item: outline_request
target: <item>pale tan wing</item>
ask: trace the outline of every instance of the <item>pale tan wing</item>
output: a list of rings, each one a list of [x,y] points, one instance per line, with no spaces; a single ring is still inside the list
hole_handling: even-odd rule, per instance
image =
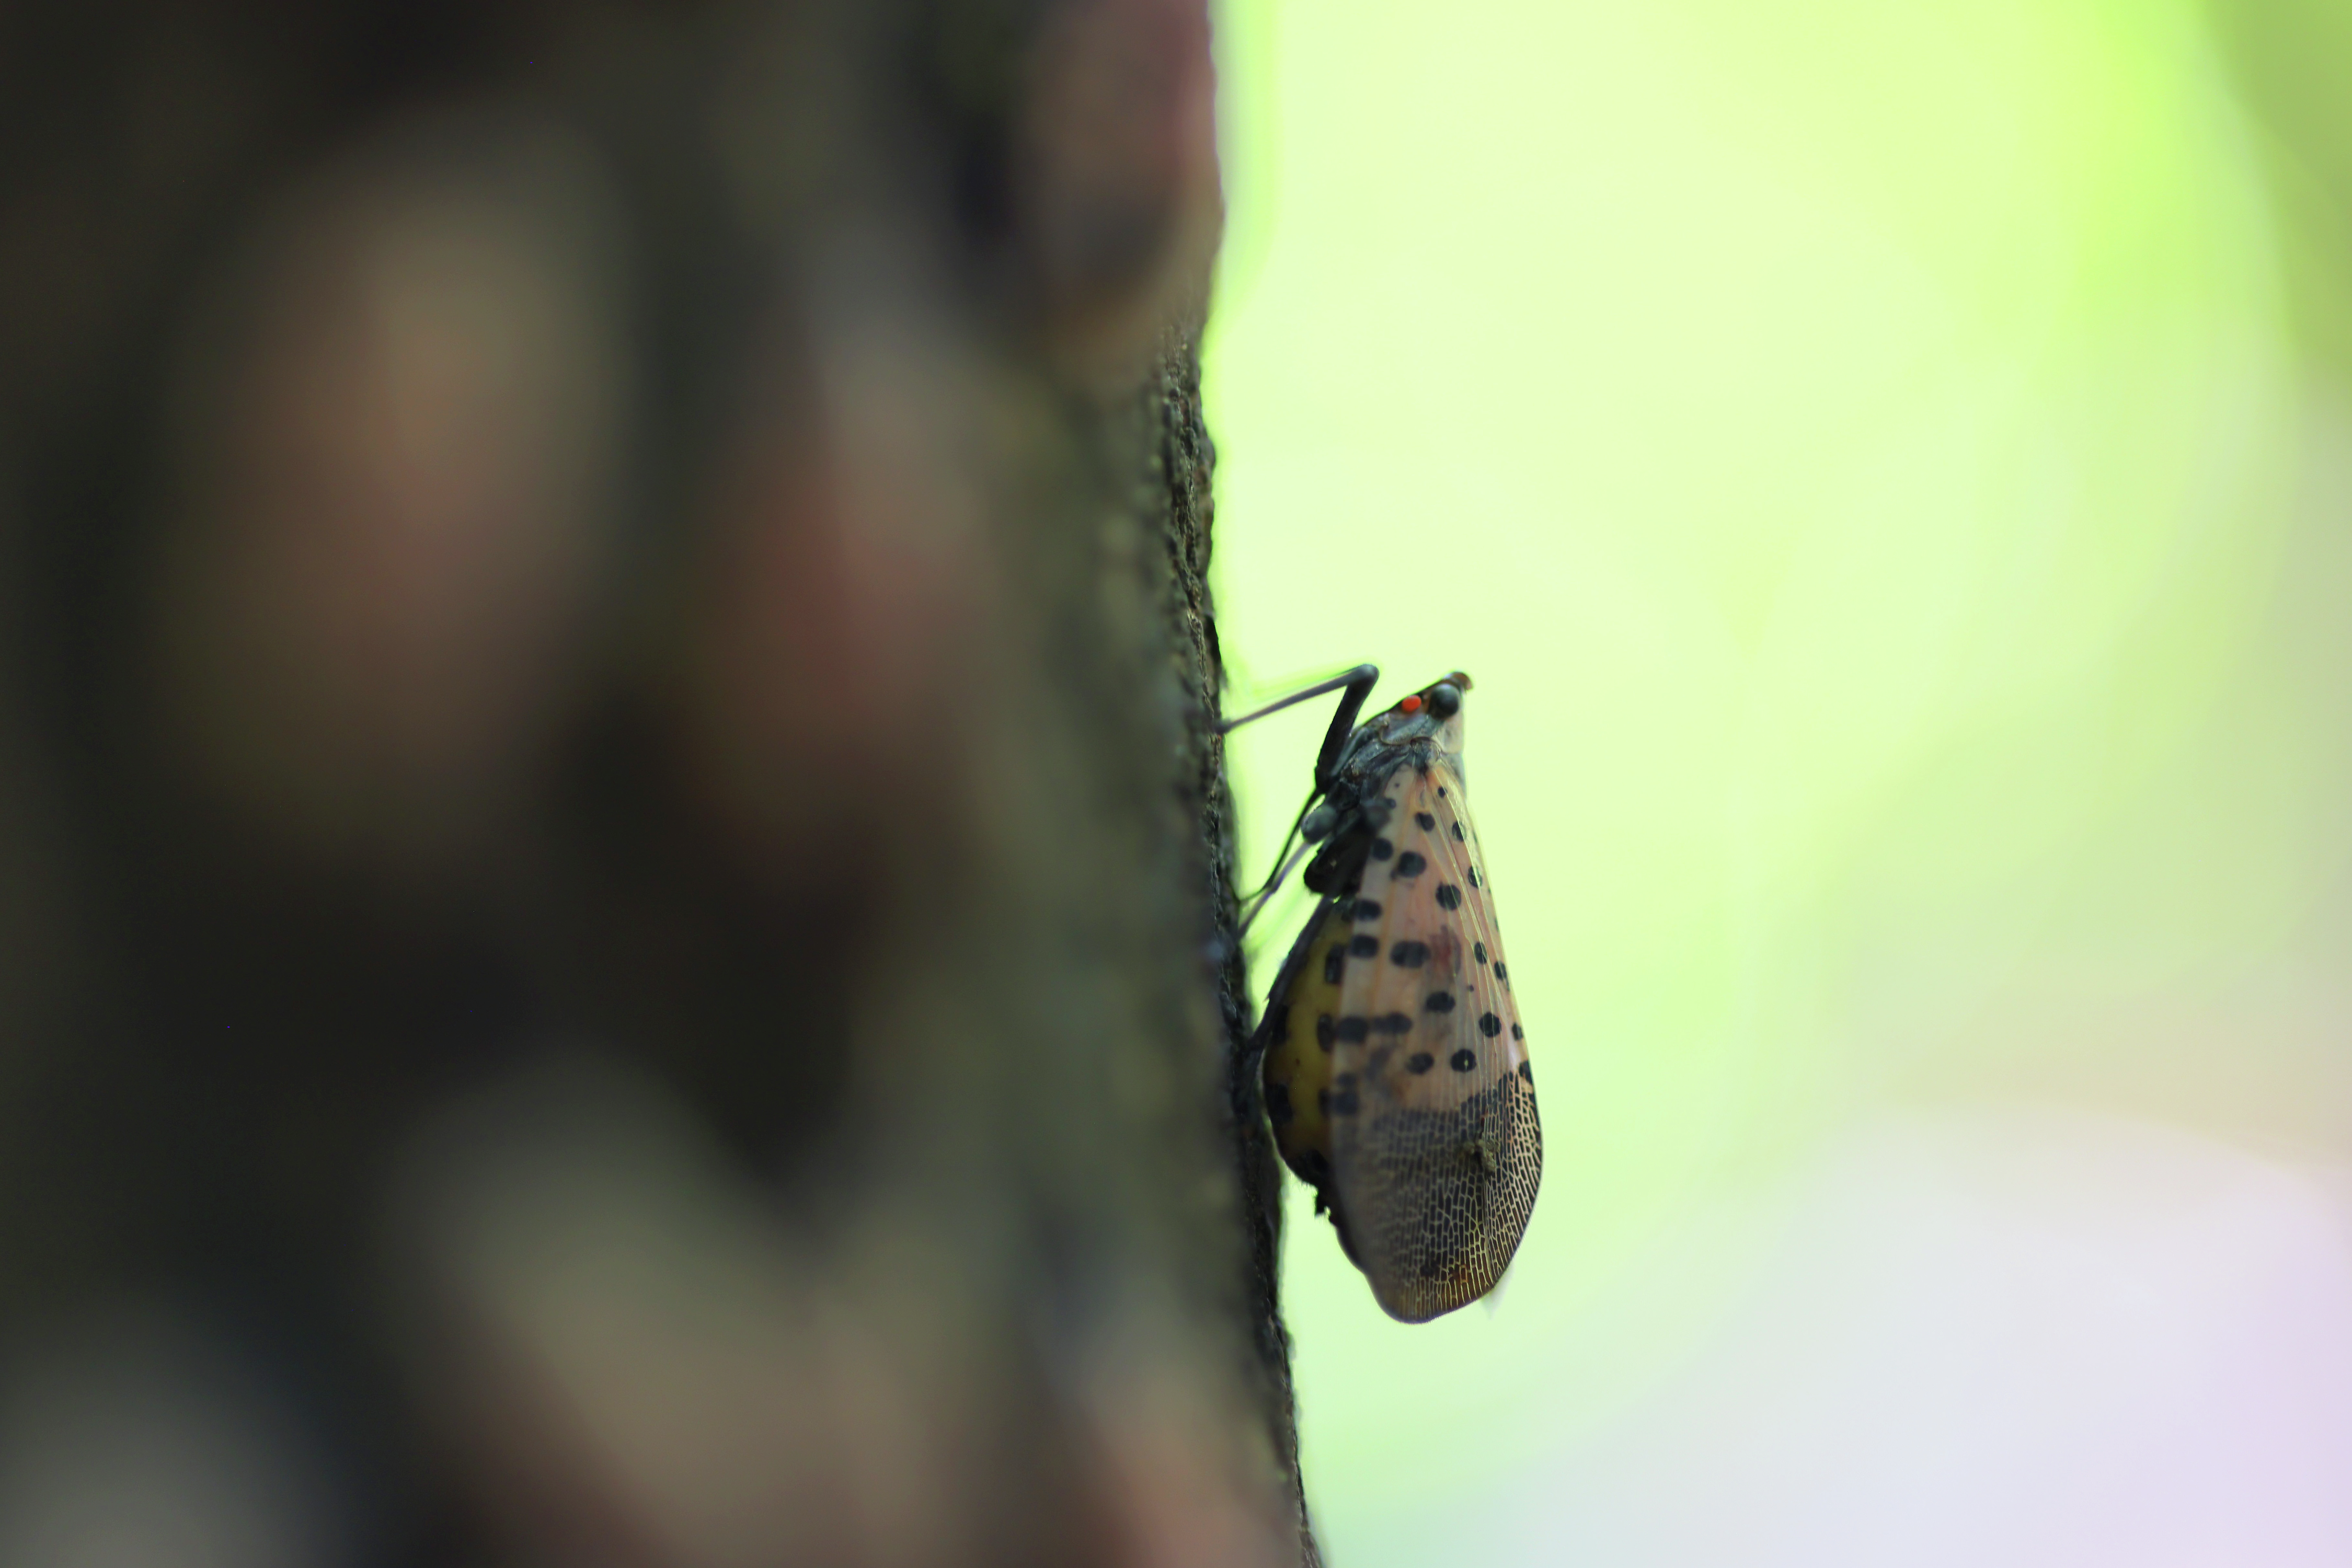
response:
[[[1340,992],[1329,1130],[1337,1198],[1357,1258],[1384,1310],[1402,1321],[1422,1322],[1476,1300],[1497,1282],[1522,1237],[1539,1185],[1542,1146],[1526,1044],[1495,922],[1491,894],[1454,757],[1441,753],[1425,767],[1402,766],[1384,787],[1392,807],[1365,867]]]

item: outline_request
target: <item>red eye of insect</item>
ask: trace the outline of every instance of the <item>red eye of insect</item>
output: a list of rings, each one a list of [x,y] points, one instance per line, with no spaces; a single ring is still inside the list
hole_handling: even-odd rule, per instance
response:
[[[1418,695],[1404,697],[1399,705],[1401,711],[1410,714],[1418,712],[1423,706],[1423,700]]]

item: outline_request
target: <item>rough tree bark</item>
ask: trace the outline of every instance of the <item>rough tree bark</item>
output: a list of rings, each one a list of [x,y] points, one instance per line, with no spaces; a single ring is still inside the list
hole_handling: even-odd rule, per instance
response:
[[[1275,1283],[1277,1177],[1247,1078],[1208,565],[1212,515],[1195,342],[1217,220],[1205,12],[1199,0],[804,0],[795,5],[180,6],[124,3],[21,10],[0,24],[0,1561],[58,1558],[102,1539],[125,1561],[968,1563],[1311,1562]]]

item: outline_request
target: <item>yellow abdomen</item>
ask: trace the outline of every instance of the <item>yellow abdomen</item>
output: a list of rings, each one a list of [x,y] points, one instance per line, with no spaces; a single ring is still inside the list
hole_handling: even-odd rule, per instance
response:
[[[1261,1029],[1265,1043],[1262,1087],[1279,1150],[1287,1166],[1301,1178],[1321,1189],[1332,1179],[1329,1103],[1332,1084],[1334,1030],[1350,931],[1344,915],[1352,901],[1342,898],[1326,909],[1288,968],[1277,977]]]

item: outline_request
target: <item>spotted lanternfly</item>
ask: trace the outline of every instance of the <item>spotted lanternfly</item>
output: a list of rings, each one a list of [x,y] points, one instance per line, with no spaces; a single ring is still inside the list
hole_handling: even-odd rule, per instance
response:
[[[1349,1257],[1365,1274],[1381,1308],[1402,1322],[1423,1322],[1479,1299],[1502,1278],[1529,1219],[1540,1180],[1541,1142],[1532,1074],[1494,913],[1491,885],[1464,791],[1462,706],[1470,678],[1458,671],[1356,726],[1379,671],[1369,664],[1227,725],[1228,728],[1318,695],[1346,688],[1317,765],[1314,788],[1293,831],[1303,842],[1282,861],[1257,908],[1297,859],[1313,852],[1302,880],[1320,899],[1279,970],[1253,1046],[1262,1054],[1264,1098],[1283,1159],[1317,1191]]]

